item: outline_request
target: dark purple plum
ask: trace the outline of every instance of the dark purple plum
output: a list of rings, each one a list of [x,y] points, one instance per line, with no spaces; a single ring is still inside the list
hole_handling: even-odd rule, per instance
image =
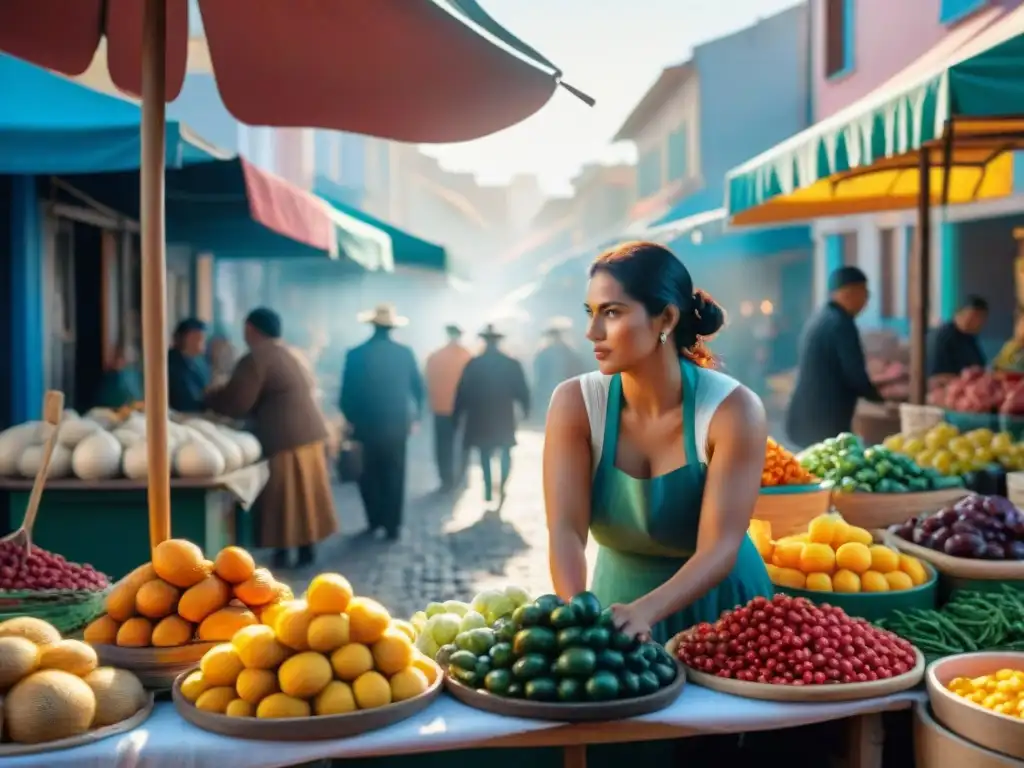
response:
[[[950,529],[953,533],[972,534],[972,535],[980,533],[977,526],[972,522],[968,520],[961,520],[951,525]]]
[[[1003,496],[987,496],[983,502],[983,509],[992,516],[1001,517],[1007,513],[1005,512],[1015,510],[1013,503]]]
[[[960,514],[960,520],[963,522],[968,522],[977,527],[987,526],[990,518],[985,512],[978,510],[968,510],[970,511],[965,511]]]
[[[944,527],[949,527],[959,520],[959,513],[954,509],[947,508],[936,514],[935,516]]]
[[[953,534],[945,543],[943,547],[943,551],[951,556],[967,558],[978,558],[982,557],[986,549],[986,543],[983,538],[977,535],[967,534]]]
[[[975,493],[960,500],[954,505],[954,509],[959,512],[972,511],[980,508],[983,503],[983,498]]]
[[[927,546],[927,543],[930,539],[932,534],[924,529],[921,525],[913,529],[911,540],[912,542],[923,546]]]
[[[995,560],[1003,560],[1006,556],[1005,548],[1001,544],[994,542],[989,542],[986,546],[982,556],[984,559]]]
[[[1005,548],[1006,552],[1006,558],[1012,560],[1024,561],[1024,541],[1012,541],[1007,544]]]
[[[925,546],[935,550],[942,551],[946,541],[955,534],[950,528],[940,527],[926,539]]]
[[[893,526],[891,530],[892,530],[894,534],[908,541],[912,540],[916,520],[913,519],[902,524]]]
[[[937,516],[930,516],[920,521],[917,527],[926,533],[931,534],[940,527],[944,526]]]

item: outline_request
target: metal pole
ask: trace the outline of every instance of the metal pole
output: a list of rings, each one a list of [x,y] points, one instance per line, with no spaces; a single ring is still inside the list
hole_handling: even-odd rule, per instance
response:
[[[151,546],[155,546],[170,537],[170,467],[168,441],[168,412],[165,225],[164,170],[166,152],[165,139],[166,0],[144,0],[142,55],[142,150],[140,173],[141,181],[142,309],[146,422],[148,455],[148,503]]]
[[[925,405],[927,392],[926,345],[930,311],[931,277],[931,158],[929,149],[925,146],[921,151],[919,162],[919,191],[916,248],[910,266],[912,291],[911,295],[910,330],[910,354],[911,404]]]

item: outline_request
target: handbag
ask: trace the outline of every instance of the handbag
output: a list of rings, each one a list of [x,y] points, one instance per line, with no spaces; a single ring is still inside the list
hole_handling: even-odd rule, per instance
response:
[[[363,448],[361,443],[351,440],[345,440],[341,446],[337,461],[337,470],[338,478],[341,483],[351,483],[358,482],[362,475],[364,467],[363,456]]]

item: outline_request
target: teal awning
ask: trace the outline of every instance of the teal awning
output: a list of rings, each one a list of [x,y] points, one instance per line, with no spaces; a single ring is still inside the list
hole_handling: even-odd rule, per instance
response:
[[[394,264],[398,266],[409,266],[444,271],[448,268],[446,251],[443,246],[421,239],[366,212],[340,201],[341,188],[324,179],[318,178],[314,185],[315,192],[323,198],[336,210],[339,215],[385,234],[389,237]]]
[[[1008,153],[1024,142],[1024,7],[1010,11],[995,7],[981,12],[950,31],[946,38],[924,56],[866,97],[728,173],[726,180],[726,209],[732,224],[746,225],[801,221],[819,217],[911,208],[918,203],[918,170],[921,151],[931,152],[933,202],[958,203],[1003,196],[1012,190],[1012,156]]]

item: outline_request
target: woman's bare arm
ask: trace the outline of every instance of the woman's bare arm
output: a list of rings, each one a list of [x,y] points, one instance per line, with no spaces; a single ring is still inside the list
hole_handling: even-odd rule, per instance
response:
[[[549,567],[556,594],[566,599],[586,589],[587,567],[585,556],[590,517],[591,481],[591,450],[588,419],[579,380],[572,379],[562,383],[554,390],[547,418],[543,456],[543,486],[549,536]]]
[[[760,398],[744,387],[738,387],[719,407],[710,424],[708,442],[709,459],[695,553],[677,573],[664,584],[637,600],[632,607],[645,624],[653,625],[695,602],[720,583],[734,567],[739,548],[747,532],[759,490],[767,436],[766,416]],[[690,462],[697,457],[687,457]]]

